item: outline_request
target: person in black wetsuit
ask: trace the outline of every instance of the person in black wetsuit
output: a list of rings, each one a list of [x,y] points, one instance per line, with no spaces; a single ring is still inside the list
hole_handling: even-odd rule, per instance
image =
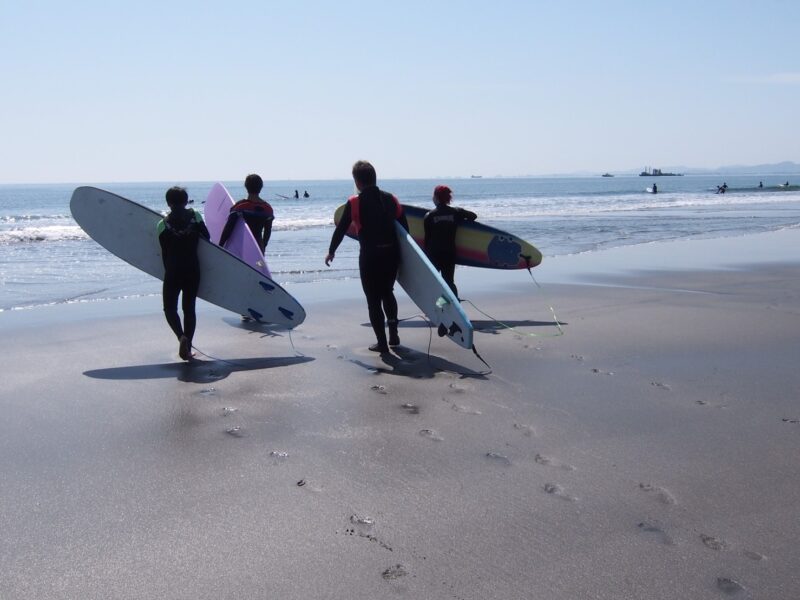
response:
[[[477,220],[477,215],[471,211],[450,206],[452,198],[452,191],[448,186],[440,185],[434,189],[433,200],[436,208],[428,212],[424,217],[425,251],[434,267],[441,272],[442,277],[452,290],[454,295],[459,296],[454,280],[456,253],[455,240],[457,227],[463,222]]]
[[[179,341],[179,357],[184,360],[192,360],[191,348],[196,326],[195,304],[200,280],[200,271],[197,253],[197,246],[200,238],[209,239],[209,233],[199,212],[191,208],[187,208],[188,195],[185,189],[180,187],[173,187],[166,191],[166,200],[171,212],[157,224],[157,230],[165,272],[163,283],[163,308],[167,322]],[[182,295],[183,327],[177,309],[179,295]]]
[[[252,232],[263,255],[271,236],[272,226],[274,219],[274,211],[269,203],[260,198],[260,193],[263,188],[263,180],[258,174],[251,174],[246,177],[244,184],[248,197],[235,203],[231,210],[227,221],[220,238],[219,245],[224,247],[235,226],[238,219],[243,217]]]
[[[379,189],[376,184],[376,171],[368,161],[358,161],[353,166],[352,175],[359,194],[349,198],[341,218],[332,236],[325,264],[329,266],[351,223],[355,224],[360,247],[359,258],[359,268],[362,287],[366,297],[370,321],[377,340],[369,349],[383,354],[389,352],[389,346],[396,346],[400,344],[398,332],[398,306],[393,291],[400,261],[400,249],[394,224],[397,220],[408,231],[408,224],[400,204],[395,196]],[[385,327],[387,323],[389,331],[388,345]]]

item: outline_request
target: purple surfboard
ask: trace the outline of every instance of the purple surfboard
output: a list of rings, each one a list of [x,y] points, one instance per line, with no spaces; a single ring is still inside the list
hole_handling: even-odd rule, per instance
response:
[[[240,218],[237,223],[232,234],[226,242],[224,248],[271,279],[271,274],[255,238],[244,220]],[[232,207],[235,202],[225,187],[220,183],[216,183],[210,191],[205,203],[204,218],[211,237],[211,241],[218,244]]]

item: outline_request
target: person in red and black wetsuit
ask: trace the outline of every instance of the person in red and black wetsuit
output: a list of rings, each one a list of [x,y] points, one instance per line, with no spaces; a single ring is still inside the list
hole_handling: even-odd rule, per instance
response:
[[[436,208],[428,212],[424,217],[425,251],[434,267],[441,272],[442,277],[458,298],[458,292],[454,280],[456,253],[455,238],[457,229],[460,223],[477,220],[477,215],[471,211],[450,206],[452,198],[452,192],[450,188],[440,184],[434,189],[433,198]]]
[[[187,208],[188,195],[185,189],[180,187],[173,187],[166,191],[166,201],[171,210],[169,214],[157,224],[157,230],[165,272],[163,283],[163,308],[167,322],[179,341],[179,356],[184,360],[192,359],[191,346],[196,327],[195,305],[200,279],[200,268],[197,253],[197,246],[200,238],[209,239],[209,233],[199,212],[191,208]],[[177,310],[178,299],[182,293],[183,326]]]
[[[235,203],[231,210],[227,221],[220,238],[219,245],[224,247],[239,218],[243,218],[252,232],[263,254],[271,236],[274,213],[271,205],[260,197],[260,193],[263,188],[263,180],[258,174],[251,174],[246,177],[244,184],[249,197]]]
[[[355,223],[360,247],[359,268],[362,285],[367,301],[370,321],[378,342],[368,348],[372,351],[383,353],[389,352],[389,346],[396,346],[400,344],[398,332],[398,306],[393,291],[400,261],[400,250],[394,224],[397,220],[408,231],[408,224],[400,204],[395,196],[379,189],[376,184],[376,171],[368,161],[358,161],[353,166],[352,175],[359,194],[349,198],[339,222],[333,234],[325,263],[329,266],[351,223]],[[389,330],[388,345],[385,327],[387,323]]]

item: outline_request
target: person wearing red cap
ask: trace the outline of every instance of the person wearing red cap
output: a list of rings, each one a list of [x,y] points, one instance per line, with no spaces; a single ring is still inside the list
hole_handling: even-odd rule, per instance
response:
[[[359,257],[359,270],[363,290],[367,299],[369,318],[378,342],[368,349],[384,354],[389,352],[389,346],[396,346],[400,344],[398,333],[398,305],[393,292],[400,261],[400,248],[395,229],[395,220],[408,230],[407,220],[400,204],[395,196],[379,189],[376,183],[376,171],[368,161],[358,161],[353,166],[352,175],[359,194],[349,198],[339,222],[332,236],[325,264],[329,266],[351,223],[355,224],[360,248]],[[388,323],[389,332],[388,345],[385,327]]]
[[[434,188],[433,201],[436,207],[424,216],[425,250],[434,267],[441,272],[442,277],[458,298],[458,292],[454,280],[456,253],[455,239],[458,226],[463,222],[477,220],[477,215],[470,211],[460,208],[449,206],[452,199],[452,190],[444,185],[439,185]]]

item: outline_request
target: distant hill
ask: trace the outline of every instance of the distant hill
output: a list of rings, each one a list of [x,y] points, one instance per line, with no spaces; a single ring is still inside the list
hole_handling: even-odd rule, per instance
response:
[[[800,164],[790,161],[783,161],[785,162],[754,165],[738,165],[722,166],[715,168],[699,168],[684,166],[668,166],[660,167],[663,172],[681,173],[687,175],[720,175],[724,174],[733,175],[793,175],[800,174]],[[611,172],[616,175],[638,175],[641,169]]]
[[[789,161],[784,162],[755,165],[736,165],[722,166],[715,169],[699,169],[685,168],[684,173],[691,174],[725,174],[738,175],[759,174],[763,175],[776,174],[800,174],[800,164]]]

